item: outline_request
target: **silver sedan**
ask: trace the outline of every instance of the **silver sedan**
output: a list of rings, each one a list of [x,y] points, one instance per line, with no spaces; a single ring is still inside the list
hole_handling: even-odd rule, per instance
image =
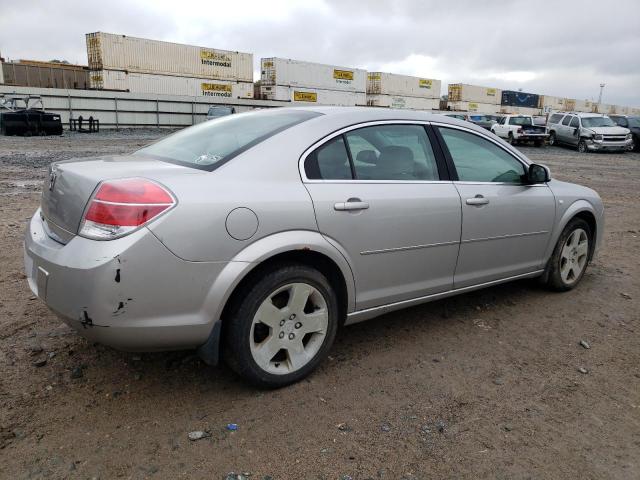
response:
[[[550,178],[548,168],[532,163],[521,153],[480,127],[445,116],[387,109],[326,107],[273,109],[228,116],[182,130],[128,156],[72,160],[53,164],[43,189],[41,206],[29,223],[25,237],[25,268],[32,291],[85,338],[122,349],[136,351],[195,348],[207,363],[216,364],[221,357],[241,376],[260,386],[278,387],[307,376],[327,355],[340,325],[358,322],[405,307],[517,279],[538,277],[553,290],[569,290],[578,284],[603,237],[603,204],[596,191]]]

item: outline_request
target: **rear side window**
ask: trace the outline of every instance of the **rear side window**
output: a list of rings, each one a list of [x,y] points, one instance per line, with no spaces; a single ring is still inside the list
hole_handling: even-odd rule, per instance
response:
[[[563,114],[552,114],[550,118],[549,123],[559,123],[562,118],[565,115]]]
[[[574,117],[570,116],[565,116],[565,117],[562,122],[562,125],[568,126],[571,121]]]
[[[450,153],[460,181],[483,182],[522,183],[525,172],[525,168],[523,164],[501,148],[486,139],[474,134],[450,128],[439,127],[440,132]]]
[[[337,180],[351,179],[364,180],[412,181],[420,180],[425,181],[440,180],[434,152],[424,127],[420,125],[399,125],[380,125],[362,128],[350,131],[333,139],[314,150],[305,160],[304,169],[308,179]]]
[[[322,145],[308,156],[305,162],[305,171],[307,178],[312,179],[339,180],[346,179],[352,179],[352,175],[349,158],[343,136],[339,136]]]
[[[322,114],[304,110],[288,110],[272,109],[226,116],[184,129],[136,152],[134,155],[149,156],[160,160],[209,171],[213,170],[232,158],[272,136],[300,123]]]
[[[360,180],[397,180],[401,181],[422,180],[439,180],[435,156],[424,127],[417,125],[381,125],[368,127],[348,132],[345,136],[353,159],[356,178]]]

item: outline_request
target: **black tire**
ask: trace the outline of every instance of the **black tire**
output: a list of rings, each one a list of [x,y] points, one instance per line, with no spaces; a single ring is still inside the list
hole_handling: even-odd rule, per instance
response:
[[[555,132],[551,131],[549,137],[549,145],[551,146],[555,146],[557,142],[556,141],[556,136]]]
[[[544,282],[549,289],[556,291],[567,291],[576,287],[580,282],[588,267],[593,246],[593,233],[588,223],[584,220],[580,218],[573,218],[566,226],[559,238],[543,275]],[[560,272],[561,264],[561,253],[566,241],[572,233],[578,229],[582,229],[587,233],[589,252],[587,256],[587,261],[582,271],[576,280],[569,284],[563,280]]]
[[[513,134],[512,132],[509,132],[507,142],[512,146],[516,144],[514,139]]]
[[[579,153],[587,153],[588,151],[586,142],[584,139],[580,139],[577,148]]]
[[[541,140],[537,140],[534,142],[535,146],[535,147],[539,148],[543,146],[543,142]]]
[[[283,265],[262,274],[256,278],[234,297],[238,300],[231,307],[230,315],[223,322],[223,358],[230,368],[250,383],[263,388],[279,388],[296,382],[307,376],[326,358],[335,338],[339,322],[339,310],[337,296],[325,276],[317,270],[305,265],[292,263]],[[254,359],[250,349],[251,328],[256,311],[267,297],[280,287],[297,282],[307,283],[319,291],[326,302],[328,313],[328,326],[322,345],[312,359],[299,369],[287,374],[276,374],[268,372],[259,366]]]

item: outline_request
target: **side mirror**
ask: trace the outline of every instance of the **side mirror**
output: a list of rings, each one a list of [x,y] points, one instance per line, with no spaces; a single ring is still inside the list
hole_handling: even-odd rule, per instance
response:
[[[536,164],[530,164],[527,174],[527,180],[529,184],[537,184],[549,182],[551,178],[550,171],[547,167],[542,165]]]

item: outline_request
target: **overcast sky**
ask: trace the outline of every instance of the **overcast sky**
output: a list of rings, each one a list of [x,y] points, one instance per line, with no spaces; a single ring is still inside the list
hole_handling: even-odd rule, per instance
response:
[[[462,82],[581,99],[598,99],[599,83],[606,83],[602,102],[640,107],[640,0],[493,0],[430,1],[284,0],[112,0],[96,2],[88,0],[0,0],[0,53],[8,59],[64,59],[74,63],[87,64],[84,33],[101,31],[253,53],[257,76],[260,57],[275,56],[441,79],[446,94],[446,84]]]

